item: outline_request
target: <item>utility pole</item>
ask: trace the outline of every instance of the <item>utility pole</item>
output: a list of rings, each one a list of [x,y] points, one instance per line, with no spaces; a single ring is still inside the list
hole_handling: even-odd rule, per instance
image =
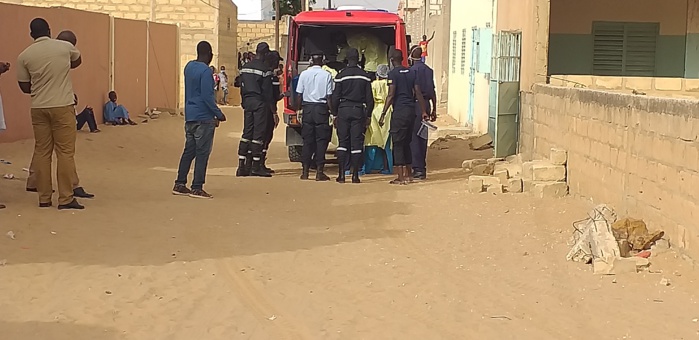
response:
[[[280,38],[280,26],[279,28],[280,20],[280,0],[275,0],[275,50],[279,52]]]
[[[332,7],[332,0],[328,0],[327,3],[327,9],[331,9]]]

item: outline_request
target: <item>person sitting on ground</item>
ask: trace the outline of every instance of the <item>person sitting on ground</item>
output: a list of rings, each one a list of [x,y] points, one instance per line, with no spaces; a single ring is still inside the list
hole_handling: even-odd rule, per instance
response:
[[[125,107],[117,103],[117,95],[115,91],[111,91],[108,95],[110,101],[106,103],[104,107],[104,119],[107,124],[118,125],[138,125],[130,119],[129,114]]]
[[[89,106],[85,106],[85,107],[79,114],[77,110],[78,100],[77,95],[74,95],[74,105],[76,109],[76,113],[77,129],[79,132],[83,128],[85,124],[87,124],[91,133],[97,133],[102,131],[98,129],[95,117],[93,108]]]

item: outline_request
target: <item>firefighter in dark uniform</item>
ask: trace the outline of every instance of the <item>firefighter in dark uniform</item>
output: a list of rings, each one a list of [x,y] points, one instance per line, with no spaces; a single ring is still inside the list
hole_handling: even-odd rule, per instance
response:
[[[383,127],[387,110],[393,106],[393,112],[391,118],[390,134],[393,144],[394,166],[399,177],[389,183],[394,184],[405,185],[412,181],[412,153],[410,145],[413,137],[413,128],[416,117],[416,110],[421,112],[422,119],[426,120],[430,118],[425,111],[425,105],[421,90],[417,80],[416,72],[403,66],[403,55],[401,50],[393,50],[389,56],[394,69],[390,71],[388,76],[389,92],[379,123]]]
[[[311,67],[302,72],[299,76],[296,92],[301,98],[303,108],[302,123],[302,129],[303,147],[302,152],[303,172],[301,176],[302,181],[309,179],[309,173],[314,154],[317,167],[315,181],[328,181],[329,177],[324,172],[325,154],[332,135],[329,112],[331,106],[332,84],[332,77],[330,73],[322,69],[324,56],[322,52],[311,53]]]
[[[239,164],[236,175],[240,177],[250,176],[271,177],[270,173],[263,168],[262,158],[266,135],[268,130],[267,125],[272,107],[276,107],[277,100],[273,97],[272,72],[265,62],[265,59],[270,52],[269,45],[263,41],[257,45],[255,59],[245,64],[240,71],[242,106],[244,110],[244,124],[238,152],[239,158]]]
[[[284,98],[284,96],[281,91],[281,85],[278,73],[281,70],[279,61],[283,61],[278,51],[271,51],[266,58],[267,65],[272,71],[272,79],[273,97],[278,101]],[[266,165],[267,154],[273,137],[274,131],[279,123],[279,117],[276,102],[274,106],[270,111],[270,115],[267,124],[267,130],[265,136],[265,142],[262,159],[262,167],[269,173],[273,174],[274,170],[268,168]]]
[[[424,111],[430,115],[429,120],[433,122],[436,121],[436,96],[434,78],[434,71],[422,61],[422,49],[418,46],[414,46],[411,51],[410,58],[412,62],[411,70],[415,71],[417,79],[416,81],[422,91],[422,95],[425,101],[425,106]],[[417,135],[424,119],[420,115],[423,108],[417,107],[416,118],[413,130],[412,142],[411,143],[413,179],[425,180],[427,176],[427,166],[426,161],[428,145],[428,140]]]
[[[345,166],[348,154],[350,154],[350,168],[352,176],[352,183],[360,183],[359,171],[363,162],[363,154],[366,128],[371,121],[371,115],[374,105],[373,95],[371,87],[371,80],[368,73],[363,70],[358,66],[359,60],[359,53],[357,49],[351,47],[347,52],[346,56],[348,64],[335,78],[335,87],[332,98],[333,111],[339,144],[337,148],[340,168],[337,183],[345,183]]]

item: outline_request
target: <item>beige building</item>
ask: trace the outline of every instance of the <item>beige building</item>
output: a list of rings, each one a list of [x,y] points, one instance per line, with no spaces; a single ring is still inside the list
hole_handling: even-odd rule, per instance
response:
[[[571,194],[588,198],[595,203],[605,203],[614,208],[619,216],[643,219],[651,229],[663,230],[673,246],[694,258],[699,258],[699,164],[699,117],[697,113],[699,90],[698,32],[699,0],[669,0],[662,3],[650,0],[587,1],[557,0],[497,0],[496,31],[515,30],[521,32],[521,92],[519,107],[518,151],[527,159],[545,159],[552,147],[568,150],[567,180]]]
[[[217,67],[221,65],[237,65],[237,7],[229,0],[84,0],[0,0],[2,2],[47,7],[59,6],[108,14],[116,18],[134,19],[162,23],[175,24],[179,25],[180,41],[179,53],[180,57],[180,70],[188,60],[196,59],[196,45],[199,41],[206,40],[212,44],[215,54],[213,64]],[[180,90],[184,83],[180,81]]]

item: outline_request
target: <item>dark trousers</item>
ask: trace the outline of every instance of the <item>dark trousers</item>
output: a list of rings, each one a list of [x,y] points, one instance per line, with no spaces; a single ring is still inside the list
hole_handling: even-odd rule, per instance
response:
[[[268,130],[269,112],[269,108],[263,105],[253,110],[244,110],[244,124],[243,133],[240,141],[238,153],[240,159],[245,159],[250,153],[254,161],[260,161],[266,141],[266,137]]]
[[[95,119],[93,110],[91,109],[85,108],[81,113],[76,116],[77,124],[77,130],[81,130],[87,122],[87,124],[91,132],[98,130],[97,129],[97,124]]]
[[[341,171],[352,169],[358,171],[361,167],[366,128],[366,114],[363,106],[351,105],[341,106],[339,108],[338,116],[336,121],[337,127],[337,132],[339,145],[337,149],[338,153],[338,160],[343,167]],[[349,152],[350,157],[347,156]]]
[[[195,161],[194,168],[194,176],[192,184],[192,189],[201,190],[205,182],[207,167],[210,154],[212,150],[216,122],[213,120],[210,121],[190,122],[185,122],[185,134],[186,138],[184,150],[179,165],[177,178],[175,183],[186,185],[187,181],[187,177],[193,161]]]
[[[325,165],[325,154],[332,135],[332,131],[329,122],[329,113],[327,104],[304,103],[303,107],[302,128],[302,136],[303,142],[302,159],[303,165],[309,167],[314,160],[319,168]]]
[[[263,151],[265,154],[267,152],[272,141],[274,133],[274,112],[270,110],[269,112],[269,116],[267,122],[267,128],[265,134],[265,142],[264,146]]]
[[[412,159],[412,167],[415,173],[426,173],[426,161],[428,144],[428,140],[420,137],[417,134],[422,124],[422,110],[420,110],[420,106],[416,104],[416,113],[415,122],[413,128],[413,134],[411,143]],[[427,112],[430,113],[430,106],[429,102],[425,104],[429,107],[427,107]]]
[[[390,136],[393,142],[393,147],[394,165],[399,166],[411,165],[413,160],[412,159],[411,143],[413,138],[413,129],[415,122],[415,106],[409,106],[407,107],[403,107],[395,108],[391,118]]]

